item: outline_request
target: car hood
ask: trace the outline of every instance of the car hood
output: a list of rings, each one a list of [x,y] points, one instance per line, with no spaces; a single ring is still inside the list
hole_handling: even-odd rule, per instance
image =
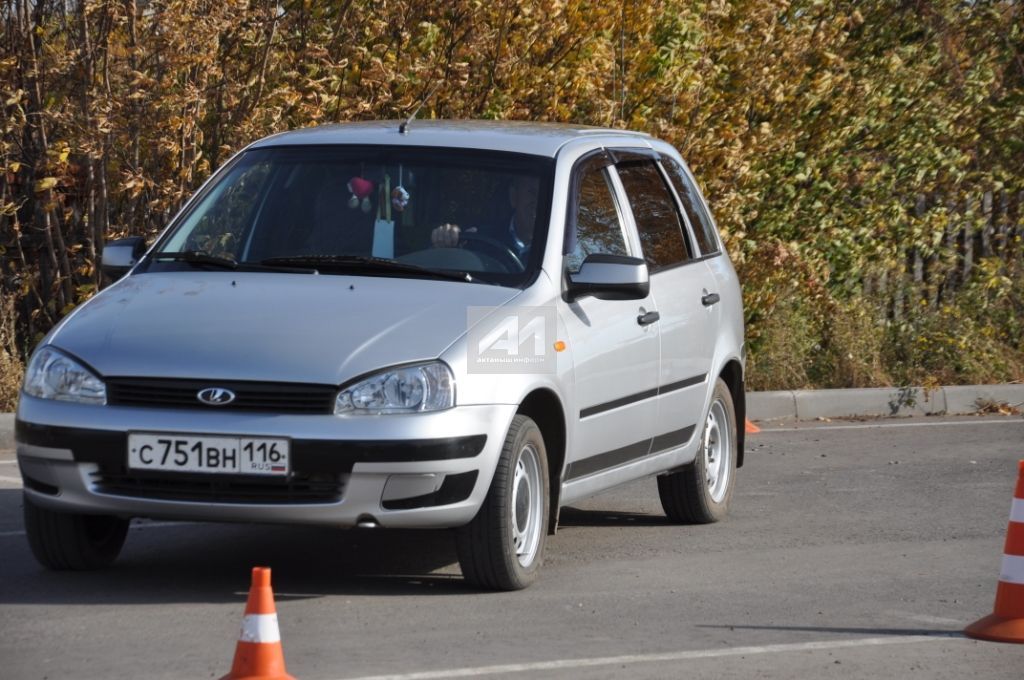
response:
[[[356,376],[391,365],[435,358],[467,331],[467,306],[502,306],[522,291],[489,285],[427,279],[269,273],[213,272],[144,273],[124,278],[73,312],[49,339],[51,344],[78,357],[104,376],[252,380],[339,384]]]

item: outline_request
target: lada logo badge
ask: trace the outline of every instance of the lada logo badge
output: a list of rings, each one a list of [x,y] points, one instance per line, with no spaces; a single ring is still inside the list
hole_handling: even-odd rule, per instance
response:
[[[202,390],[197,393],[198,400],[205,404],[213,406],[223,406],[229,404],[234,401],[236,397],[235,393],[228,389],[215,387],[210,387]]]

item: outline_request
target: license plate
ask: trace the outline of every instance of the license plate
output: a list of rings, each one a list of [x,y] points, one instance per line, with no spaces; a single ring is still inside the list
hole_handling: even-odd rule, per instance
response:
[[[173,434],[131,433],[128,437],[128,468],[135,470],[165,471],[199,473],[285,476],[290,472],[289,439],[218,436],[189,436]]]

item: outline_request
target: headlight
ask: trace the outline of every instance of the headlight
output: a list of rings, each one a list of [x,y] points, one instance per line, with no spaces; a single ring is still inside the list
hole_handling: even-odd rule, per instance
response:
[[[443,361],[400,367],[379,372],[352,385],[341,391],[336,398],[335,414],[371,414],[424,412],[442,410],[454,406],[455,386],[452,371]]]
[[[106,391],[103,381],[72,358],[51,347],[43,347],[34,354],[26,371],[23,390],[26,394],[40,398],[102,405],[106,403]]]

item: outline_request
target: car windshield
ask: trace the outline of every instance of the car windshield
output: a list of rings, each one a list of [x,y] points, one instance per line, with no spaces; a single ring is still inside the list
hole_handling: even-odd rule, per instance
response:
[[[217,265],[258,266],[267,271],[317,270],[321,273],[353,273],[388,276],[431,276],[512,286],[526,285],[540,265],[550,209],[553,161],[537,156],[447,148],[338,146],[304,147],[259,148],[240,155],[216,182],[212,183],[155,247],[147,268],[164,270]]]

